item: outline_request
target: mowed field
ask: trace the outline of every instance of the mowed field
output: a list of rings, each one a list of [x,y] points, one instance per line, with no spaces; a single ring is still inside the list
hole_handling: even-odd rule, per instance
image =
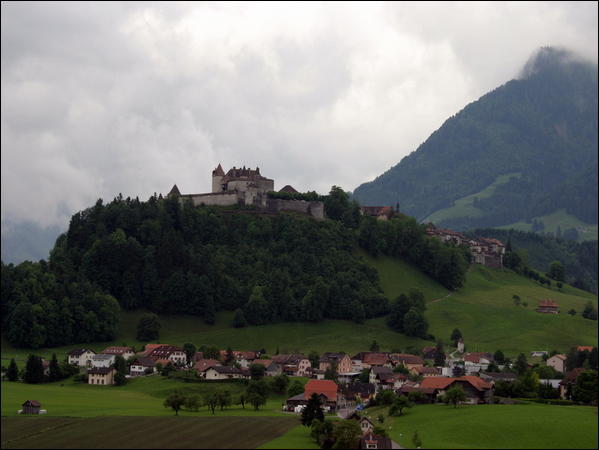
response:
[[[462,405],[457,408],[444,405],[418,405],[405,411],[405,415],[398,417],[386,417],[387,408],[379,407],[368,409],[368,413],[372,419],[376,419],[380,413],[386,416],[384,424],[393,440],[405,448],[415,448],[411,438],[417,430],[422,442],[422,448],[473,448],[477,449],[490,448],[586,449],[597,448],[598,442],[597,407],[558,406],[535,404],[523,404],[521,405]]]
[[[44,449],[61,448],[67,449],[86,448],[97,449],[120,448],[140,448],[163,449],[167,448],[212,449],[255,448],[284,434],[299,423],[296,417],[203,417],[199,418],[185,417],[112,417],[76,418],[25,417],[2,417],[2,448]]]

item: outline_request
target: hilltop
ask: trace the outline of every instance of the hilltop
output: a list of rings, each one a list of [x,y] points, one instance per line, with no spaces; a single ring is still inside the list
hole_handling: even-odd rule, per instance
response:
[[[363,204],[392,205],[399,201],[403,212],[425,222],[431,221],[443,227],[461,230],[477,227],[498,227],[521,223],[532,229],[534,218],[538,230],[553,231],[561,224],[561,230],[577,229],[583,239],[597,239],[597,65],[583,60],[568,51],[549,47],[541,49],[530,58],[519,76],[485,95],[450,118],[412,153],[374,180],[363,184],[354,191],[354,197]]]

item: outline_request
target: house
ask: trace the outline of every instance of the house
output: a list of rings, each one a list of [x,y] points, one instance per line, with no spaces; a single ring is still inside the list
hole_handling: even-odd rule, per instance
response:
[[[389,353],[379,352],[361,352],[351,357],[352,369],[359,372],[364,369],[368,369],[374,366],[385,366],[392,367],[392,363],[389,357]]]
[[[326,352],[320,357],[319,362],[319,370],[326,370],[335,365],[337,369],[337,373],[340,374],[350,372],[352,372],[352,361],[348,355],[344,352],[334,353],[330,352]]]
[[[88,384],[99,385],[110,385],[114,384],[114,377],[116,373],[116,369],[109,367],[95,367],[87,371],[88,377]]]
[[[122,356],[125,360],[127,360],[135,355],[135,353],[131,347],[117,346],[110,346],[112,347],[108,347],[100,353],[105,354],[106,354],[118,356]]]
[[[246,379],[250,377],[242,370],[236,367],[230,366],[212,366],[205,371],[205,378],[208,380],[216,380],[239,379]]]
[[[282,370],[280,366],[272,360],[257,359],[251,364],[256,364],[261,365],[265,367],[265,376],[271,376],[269,377],[276,376],[282,374]]]
[[[213,359],[200,359],[194,363],[193,369],[195,369],[200,377],[205,377],[206,373],[206,372],[209,368],[217,366],[221,366],[221,365],[220,361]]]
[[[310,376],[310,370],[312,367],[310,360],[303,354],[281,354],[272,356],[271,360],[281,367],[282,373],[291,376]]]
[[[517,378],[517,374],[513,373],[503,373],[491,372],[479,371],[479,377],[483,380],[494,385],[497,381],[514,382]]]
[[[365,416],[361,416],[355,411],[349,415],[345,420],[354,420],[358,422],[363,435],[369,433],[373,431],[375,426],[373,422],[369,418]]]
[[[582,352],[582,351],[586,351],[590,352],[592,351],[594,347],[592,346],[578,346],[577,349],[577,351]]]
[[[559,308],[558,304],[554,300],[548,299],[543,299],[539,301],[538,308],[534,310],[537,312],[542,313],[559,314]]]
[[[346,400],[348,407],[352,407],[351,402],[361,403],[368,403],[375,396],[376,392],[376,386],[370,383],[354,382],[341,385],[339,387],[340,392],[342,393]]]
[[[382,366],[380,366],[370,368],[369,378],[369,382],[374,385],[379,385],[389,379],[393,377],[393,372],[391,368]]]
[[[185,352],[179,347],[171,345],[163,344],[153,348],[148,352],[146,344],[146,351],[144,352],[144,356],[154,359],[157,362],[162,359],[166,359],[178,366],[182,366],[186,365],[187,361],[187,357]]]
[[[115,361],[115,355],[108,354],[104,354],[100,353],[93,356],[91,362],[91,366],[94,368],[107,368],[113,365]]]
[[[91,367],[93,357],[96,353],[91,349],[80,348],[71,350],[68,354],[68,363],[74,365],[82,367]]]
[[[290,398],[286,402],[286,411],[295,411],[298,406],[302,406],[307,404],[310,398],[314,393],[320,396],[323,407],[327,410],[335,411],[345,403],[343,395],[339,391],[337,384],[333,381],[329,380],[311,380],[304,386],[304,393]]]
[[[144,348],[144,351],[140,354],[143,356],[149,356],[150,353],[156,349],[164,345],[165,344],[146,344]],[[200,354],[199,352],[196,354]]]
[[[361,436],[359,443],[359,449],[393,449],[391,438],[376,435],[370,432]]]
[[[494,362],[494,358],[492,354],[485,352],[468,352],[463,355],[465,373],[468,375],[483,370],[487,370],[488,366],[493,362]]]
[[[444,394],[449,389],[455,386],[461,386],[466,394],[467,399],[467,403],[477,404],[482,403],[493,403],[493,396],[492,385],[476,376],[463,376],[458,378],[450,377],[432,377],[424,378],[418,387],[425,393],[430,394],[431,390],[435,398]]]
[[[156,371],[155,366],[155,362],[153,359],[146,357],[137,357],[132,363],[130,367],[130,375],[133,377],[137,376],[141,376],[157,372]]]
[[[251,351],[232,351],[233,360],[237,363],[243,368],[248,368],[254,361],[257,357],[257,352]],[[227,361],[228,354],[227,356],[228,350],[220,350],[220,361]]]
[[[566,360],[567,358],[565,354],[557,354],[547,359],[546,364],[547,366],[552,367],[557,371],[561,373],[565,373],[565,367]]]
[[[22,405],[22,409],[21,414],[40,414],[40,411],[41,405],[38,401],[34,400],[26,400]]]
[[[422,357],[410,354],[393,353],[389,355],[391,360],[394,367],[402,363],[411,373],[415,373],[415,369],[419,367],[423,367],[424,362]]]
[[[434,360],[436,355],[436,346],[425,346],[427,347],[423,347],[421,351],[422,351],[423,358],[426,360]]]
[[[560,391],[560,397],[563,399],[570,399],[571,397],[573,388],[576,384],[579,375],[587,369],[581,368],[576,368],[566,374],[564,378],[560,381],[559,385]]]
[[[416,374],[420,376],[427,377],[436,376],[440,376],[441,374],[440,370],[438,368],[434,367],[418,367],[414,369]]]

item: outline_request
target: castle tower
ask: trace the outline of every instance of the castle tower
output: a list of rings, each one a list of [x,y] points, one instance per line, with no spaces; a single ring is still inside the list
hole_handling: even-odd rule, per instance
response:
[[[216,169],[213,170],[212,175],[212,192],[215,193],[222,192],[223,190],[222,184],[222,180],[225,175],[220,163],[219,164]]]

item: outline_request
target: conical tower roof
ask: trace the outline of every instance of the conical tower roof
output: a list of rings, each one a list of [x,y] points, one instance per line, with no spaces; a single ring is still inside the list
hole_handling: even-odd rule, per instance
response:
[[[175,184],[169,193],[168,196],[180,196],[181,194],[176,184]]]
[[[213,176],[224,176],[225,174],[223,169],[222,168],[221,164],[219,162],[219,164],[215,170],[213,170]]]

